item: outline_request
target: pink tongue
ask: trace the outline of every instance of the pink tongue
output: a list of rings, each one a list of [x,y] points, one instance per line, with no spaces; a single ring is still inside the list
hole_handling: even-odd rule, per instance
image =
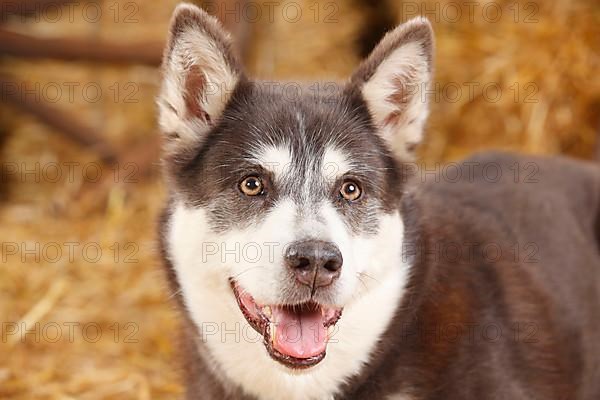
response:
[[[298,358],[308,358],[319,355],[326,350],[327,342],[327,333],[324,324],[324,319],[319,309],[313,310],[292,311],[290,308],[272,307],[273,316],[272,320],[276,325],[276,333],[273,339],[273,347],[282,354]]]

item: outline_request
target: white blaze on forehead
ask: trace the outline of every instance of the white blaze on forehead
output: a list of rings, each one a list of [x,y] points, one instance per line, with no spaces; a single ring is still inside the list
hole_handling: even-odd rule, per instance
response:
[[[285,145],[280,145],[276,146],[268,146],[259,151],[254,160],[264,168],[272,172],[274,175],[279,176],[286,174],[290,169],[292,161],[292,156],[290,148]]]
[[[326,180],[334,180],[340,176],[346,173],[351,168],[351,164],[347,155],[343,150],[332,147],[327,147],[324,153],[322,163],[322,173]]]

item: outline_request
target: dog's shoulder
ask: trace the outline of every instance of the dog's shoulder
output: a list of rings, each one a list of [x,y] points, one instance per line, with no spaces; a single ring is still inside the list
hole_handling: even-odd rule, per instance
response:
[[[526,155],[495,151],[478,153],[462,161],[449,163],[440,166],[433,171],[425,170],[417,173],[413,182],[414,195],[427,210],[427,215],[458,225],[475,223],[471,218],[495,215],[498,220],[519,224],[520,229],[528,224],[538,223],[542,220],[552,219],[559,222],[566,218],[575,220],[590,230],[595,230],[594,223],[600,204],[600,168],[597,164],[564,157],[553,157]]]
[[[445,398],[478,398],[486,395],[477,391],[477,385],[456,384],[472,362],[485,362],[494,367],[479,372],[473,379],[512,398],[519,398],[518,393],[543,393],[545,398],[556,398],[556,393],[567,394],[561,398],[569,398],[578,385],[571,371],[580,371],[588,380],[595,372],[583,367],[597,358],[599,348],[592,336],[570,337],[573,331],[592,332],[600,328],[594,316],[600,301],[600,259],[598,252],[600,189],[600,168],[595,164],[562,157],[545,157],[496,152],[478,153],[462,161],[417,173],[404,198],[403,215],[407,229],[407,248],[415,253],[410,287],[419,288],[410,293],[412,307],[419,298],[419,321],[428,321],[435,329],[475,320],[476,330],[491,327],[501,333],[493,340],[486,339],[487,332],[461,343],[461,351],[447,360],[444,377],[436,377],[435,381],[443,380],[453,395]],[[514,366],[513,354],[523,354],[524,371],[530,371],[527,379],[517,379],[507,372]],[[431,349],[448,344],[436,337],[431,343]],[[404,332],[401,327],[394,332]]]

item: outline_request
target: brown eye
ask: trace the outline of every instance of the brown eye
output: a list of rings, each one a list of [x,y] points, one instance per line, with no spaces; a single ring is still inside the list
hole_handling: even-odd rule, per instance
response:
[[[254,176],[249,176],[244,179],[240,184],[240,190],[246,195],[251,196],[255,196],[259,195],[263,193],[264,187],[262,181],[258,177]]]
[[[351,201],[357,200],[361,195],[361,190],[357,183],[353,181],[347,181],[342,184],[340,191],[341,196],[345,199]]]

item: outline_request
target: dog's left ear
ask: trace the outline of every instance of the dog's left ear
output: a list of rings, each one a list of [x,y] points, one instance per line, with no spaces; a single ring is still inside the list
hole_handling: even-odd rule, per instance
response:
[[[428,113],[426,92],[432,76],[433,46],[433,32],[430,24],[426,18],[415,18],[399,26],[387,34],[352,75],[349,88],[353,91],[358,91],[366,103],[372,119],[380,134],[387,142],[398,159],[402,161],[413,160],[415,147],[422,141],[423,129]]]

